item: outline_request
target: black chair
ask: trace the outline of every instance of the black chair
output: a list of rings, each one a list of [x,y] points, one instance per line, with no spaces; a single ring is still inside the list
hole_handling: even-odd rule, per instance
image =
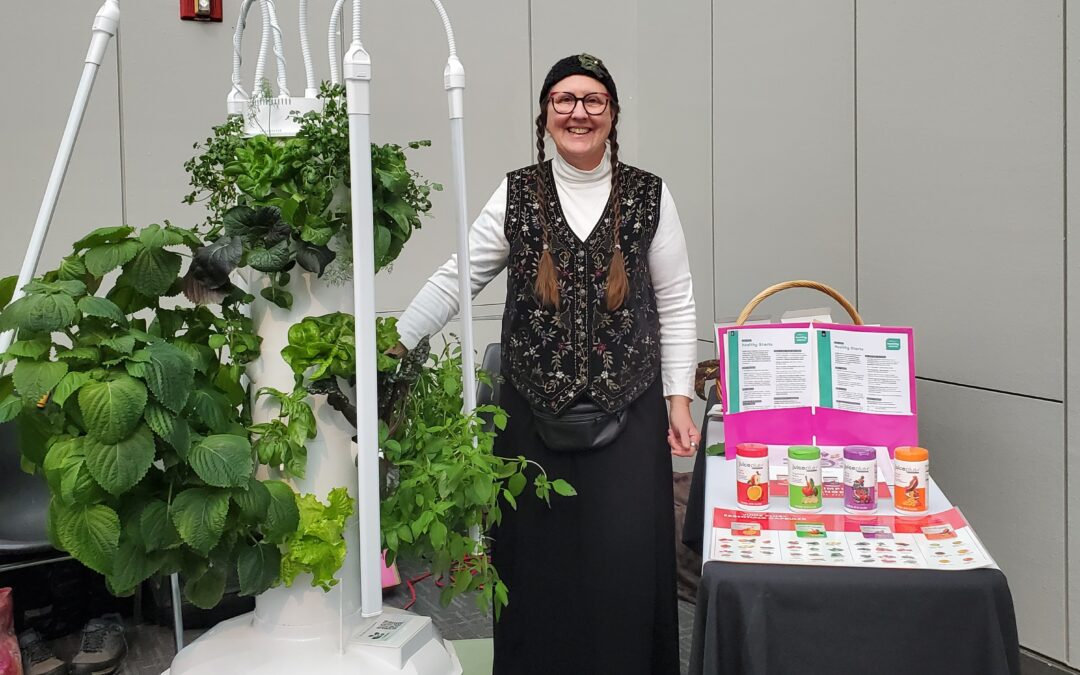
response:
[[[492,343],[486,346],[482,362],[481,369],[490,375],[492,382],[491,386],[483,382],[478,382],[477,389],[477,405],[498,404],[501,385],[500,378],[501,356],[501,343]]]
[[[489,375],[492,381],[490,385],[481,381],[477,383],[476,405],[480,406],[492,404],[498,405],[501,386],[500,368],[501,364],[501,343],[491,343],[486,347],[481,365],[481,369]],[[490,432],[495,430],[493,415],[489,413],[478,413],[479,417],[484,420],[484,430]]]
[[[8,570],[65,560],[71,557],[54,549],[49,541],[46,527],[47,513],[50,496],[48,488],[42,476],[28,474],[21,469],[18,430],[14,423],[0,424],[0,514],[4,514],[0,521],[0,572]]]

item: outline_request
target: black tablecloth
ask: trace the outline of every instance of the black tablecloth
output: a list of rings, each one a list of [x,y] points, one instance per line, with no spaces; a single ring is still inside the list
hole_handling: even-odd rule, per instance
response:
[[[705,464],[706,452],[702,451],[697,453],[693,471],[693,475],[686,508],[682,533],[682,542],[701,556],[703,550],[703,544],[702,540],[704,528],[705,494]],[[708,438],[708,417],[706,416],[702,423],[700,431],[702,435],[701,447],[707,449],[710,442]],[[718,401],[715,386],[709,386],[709,397],[706,410],[711,409]]]
[[[861,673],[883,675],[1020,675],[1019,652],[1013,605],[1006,578],[999,570],[985,569],[957,572],[930,570],[891,570],[710,562],[705,565],[698,594],[689,675],[843,675]]]
[[[893,570],[710,562],[704,565],[697,600],[690,667],[690,675],[844,675],[864,673],[883,675],[1020,675],[1018,640],[1013,603],[1004,573],[990,569],[950,572],[934,570]],[[683,543],[701,553],[705,505],[705,452],[698,452],[683,528]],[[702,425],[703,447],[708,447],[707,418]],[[714,387],[710,387],[709,409],[716,403]]]

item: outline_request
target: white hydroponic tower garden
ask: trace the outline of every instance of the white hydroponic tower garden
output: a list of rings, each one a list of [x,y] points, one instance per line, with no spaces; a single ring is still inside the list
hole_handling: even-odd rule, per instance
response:
[[[373,228],[370,140],[370,104],[371,60],[361,41],[362,1],[352,0],[352,40],[341,64],[337,63],[339,24],[346,0],[337,0],[329,22],[331,81],[339,82],[343,71],[349,118],[352,188],[353,293],[326,285],[309,272],[292,274],[293,308],[286,311],[258,298],[251,311],[266,355],[277,355],[287,342],[287,329],[305,316],[356,310],[357,444],[352,443],[353,429],[344,417],[322,402],[312,402],[320,433],[309,445],[306,478],[290,481],[297,493],[312,493],[323,501],[331,488],[344,486],[358,500],[358,521],[345,528],[348,555],[337,576],[341,582],[328,593],[310,586],[301,576],[291,588],[277,587],[256,597],[256,611],[222,622],[178,653],[168,675],[333,673],[459,675],[462,671],[451,646],[440,638],[429,618],[382,606],[380,541]],[[240,75],[242,38],[248,13],[255,0],[243,0],[234,38],[233,83],[226,102],[229,114],[244,115],[248,132],[288,137],[298,130],[288,113],[317,109],[317,81],[308,44],[307,0],[300,0],[300,39],[307,80],[304,97],[292,97],[286,84],[284,42],[273,0],[258,0],[263,28],[254,82],[261,83],[272,52],[277,71],[277,96],[268,97],[244,90]],[[457,57],[451,24],[439,0],[431,0],[445,27],[450,50],[443,81],[448,95],[452,146],[452,190],[456,201],[465,409],[475,408],[475,375],[465,194],[463,123],[464,70]],[[35,273],[96,74],[120,18],[119,0],[106,0],[94,19],[90,49],[16,287],[14,301]],[[248,371],[254,390],[267,386],[288,390],[292,385],[292,372],[282,359],[261,357]],[[173,585],[178,647],[181,639],[178,587],[174,576]],[[11,344],[11,332],[0,336],[0,353]],[[256,406],[255,417],[269,414]]]

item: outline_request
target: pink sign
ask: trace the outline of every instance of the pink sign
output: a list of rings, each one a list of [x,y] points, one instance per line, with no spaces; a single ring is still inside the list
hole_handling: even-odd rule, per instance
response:
[[[810,323],[721,327],[717,331],[720,388],[723,403],[726,455],[731,460],[737,444],[748,442],[776,445],[814,444],[821,446],[867,445],[888,447],[890,454],[897,447],[918,444],[918,430],[913,335],[910,327],[876,327]]]

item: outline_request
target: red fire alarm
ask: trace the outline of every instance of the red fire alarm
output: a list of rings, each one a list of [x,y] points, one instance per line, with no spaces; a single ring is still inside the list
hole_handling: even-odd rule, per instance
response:
[[[180,0],[180,9],[181,19],[185,20],[218,22],[222,22],[222,0]]]

